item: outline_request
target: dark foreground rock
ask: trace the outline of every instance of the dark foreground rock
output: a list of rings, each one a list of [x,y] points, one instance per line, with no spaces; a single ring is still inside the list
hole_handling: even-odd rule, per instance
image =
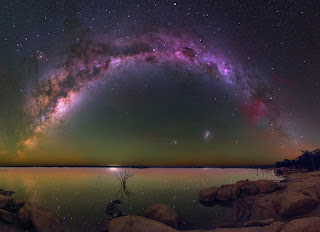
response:
[[[130,215],[129,216],[121,217],[112,220],[109,225],[108,230],[110,232],[180,232],[160,222],[142,217]],[[210,230],[197,230],[183,231],[186,232],[280,232],[285,225],[285,223],[279,222],[275,222],[270,225],[265,226],[261,227],[254,227],[232,228],[221,228]]]
[[[146,209],[144,213],[144,217],[152,219],[163,223],[176,229],[178,228],[179,220],[179,216],[171,206],[165,204],[153,203]]]
[[[37,209],[38,208],[30,207],[29,206],[25,208],[27,212],[28,212],[30,216],[30,220],[33,226],[37,232],[61,232],[61,226],[57,218],[52,215],[51,213],[41,210]]]
[[[243,224],[244,227],[253,226],[264,226],[272,224],[274,221],[274,219],[265,219],[267,220],[262,220],[248,221]]]
[[[308,217],[310,218],[305,218],[293,220],[286,224],[282,230],[280,231],[283,232],[320,232],[320,217]]]
[[[61,232],[61,227],[58,219],[48,212],[43,211],[21,201],[16,200],[9,196],[13,194],[13,191],[7,191],[0,189],[0,231],[10,232],[21,231],[25,231],[48,232]],[[6,195],[2,195],[2,193]]]
[[[111,232],[175,232],[178,231],[174,229],[169,226],[157,221],[142,217],[135,216],[131,215],[128,216],[120,217],[112,220],[110,223],[108,227],[108,231]]]

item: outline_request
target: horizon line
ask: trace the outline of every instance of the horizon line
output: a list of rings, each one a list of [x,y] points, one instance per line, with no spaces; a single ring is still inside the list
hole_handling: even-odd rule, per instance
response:
[[[64,167],[79,168],[83,167],[88,168],[135,168],[139,169],[150,168],[271,168],[276,166],[274,165],[228,165],[208,166],[199,165],[193,166],[188,165],[174,166],[163,166],[161,165],[157,166],[137,165],[118,165],[120,166],[114,165],[18,165],[12,166],[14,165],[9,165],[7,166],[0,166],[0,168],[6,168],[13,167],[17,168],[21,167],[48,167],[46,168],[55,167],[62,168]]]

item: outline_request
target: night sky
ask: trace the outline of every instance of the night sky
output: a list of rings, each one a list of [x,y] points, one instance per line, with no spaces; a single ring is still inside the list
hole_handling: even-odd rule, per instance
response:
[[[170,1],[84,1],[15,0],[1,2],[0,15],[0,165],[166,165],[170,166],[187,165],[262,165],[299,155],[301,150],[320,148],[320,17],[319,13],[320,5],[317,1],[200,1],[192,0]]]

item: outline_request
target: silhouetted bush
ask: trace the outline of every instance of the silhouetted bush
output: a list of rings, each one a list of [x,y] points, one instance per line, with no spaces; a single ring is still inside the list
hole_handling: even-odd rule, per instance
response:
[[[275,163],[276,168],[286,167],[287,168],[300,168],[307,169],[311,171],[320,169],[320,149],[317,149],[313,151],[302,151],[302,155],[293,160],[285,159],[284,161],[278,162]]]

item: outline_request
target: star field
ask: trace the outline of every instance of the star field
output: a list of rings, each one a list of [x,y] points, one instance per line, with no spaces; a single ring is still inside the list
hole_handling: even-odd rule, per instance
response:
[[[319,6],[318,2],[264,1],[253,3],[238,3],[231,1],[98,1],[94,2],[76,1],[36,1],[20,2],[3,3],[0,24],[0,75],[0,105],[3,112],[0,116],[0,154],[4,164],[100,165],[233,165],[270,164],[284,157],[294,157],[300,150],[317,148],[319,133],[319,52],[319,14],[316,10]]]

